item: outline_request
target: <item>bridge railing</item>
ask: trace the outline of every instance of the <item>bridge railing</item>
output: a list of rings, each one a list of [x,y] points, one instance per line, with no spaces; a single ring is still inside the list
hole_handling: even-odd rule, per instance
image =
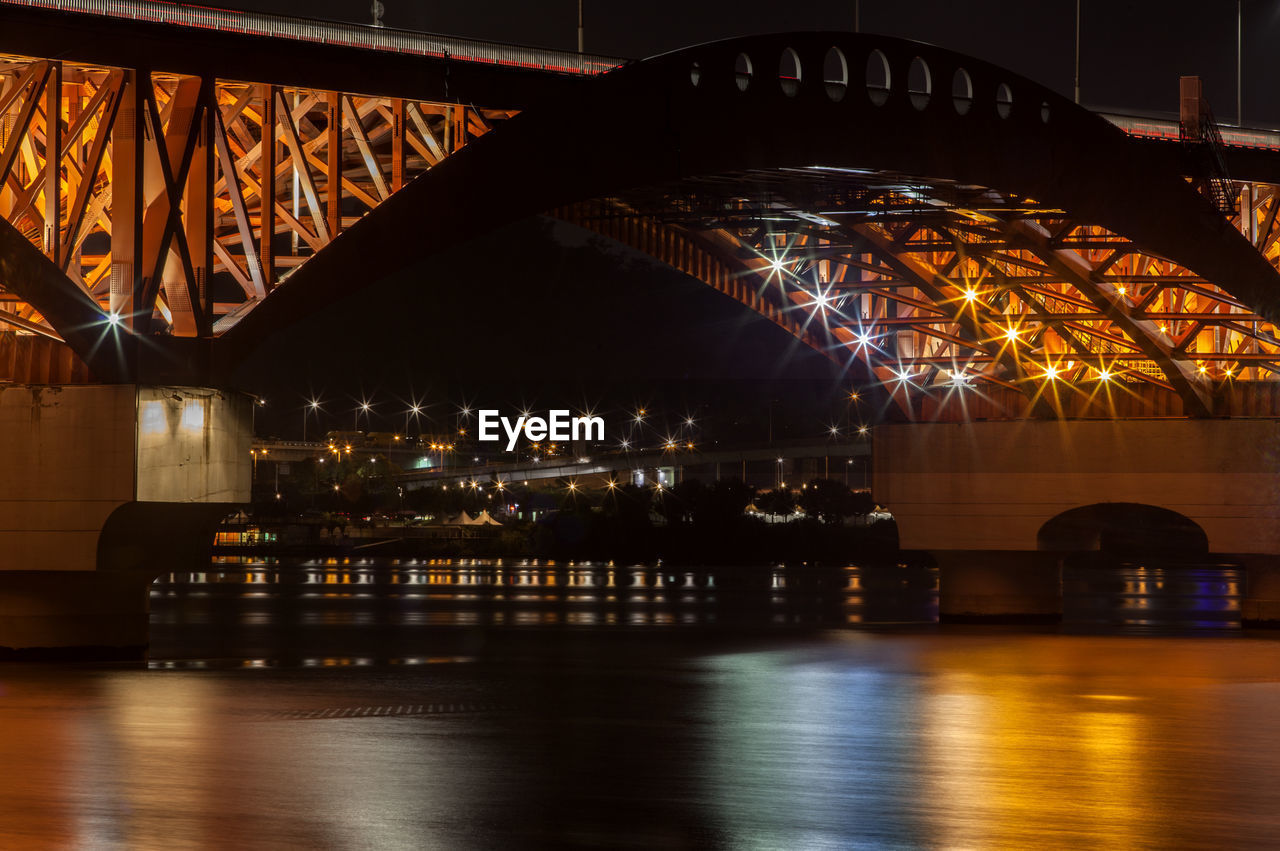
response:
[[[170,24],[194,28],[336,45],[380,51],[446,58],[461,61],[576,75],[593,75],[603,73],[622,63],[616,58],[511,45],[379,27],[228,10],[155,0],[3,0],[0,5],[13,5],[121,19]]]
[[[1100,113],[1104,118],[1130,135],[1178,142],[1180,138],[1178,120],[1154,118],[1107,113]],[[1225,146],[1271,150],[1280,150],[1280,131],[1264,129],[1219,127],[1222,142]]]

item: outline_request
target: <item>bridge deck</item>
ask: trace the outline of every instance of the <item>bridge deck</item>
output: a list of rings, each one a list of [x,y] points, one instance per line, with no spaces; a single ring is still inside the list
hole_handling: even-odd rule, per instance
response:
[[[0,53],[28,57],[71,57],[75,62],[132,68],[144,63],[151,68],[177,74],[435,101],[497,104],[518,109],[557,95],[577,80],[602,73],[622,63],[614,58],[376,27],[245,12],[149,0],[0,0]]]
[[[387,52],[408,54],[568,74],[598,74],[616,67],[621,61],[614,58],[506,44],[374,26],[223,9],[208,6],[152,0],[7,0],[2,4],[117,19],[133,22],[145,22]]]
[[[1233,179],[1273,184],[1280,183],[1280,130],[1248,127],[1220,127],[1224,158],[1229,174]],[[1178,120],[1109,113],[1099,113],[1103,118],[1155,150],[1166,151],[1180,144],[1180,129]]]

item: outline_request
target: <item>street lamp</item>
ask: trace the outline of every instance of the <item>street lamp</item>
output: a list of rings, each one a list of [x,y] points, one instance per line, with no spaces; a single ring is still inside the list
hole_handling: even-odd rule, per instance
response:
[[[315,399],[311,399],[303,409],[303,443],[307,442],[306,432],[308,415],[312,412],[316,412],[318,421],[318,415],[321,405],[319,401]]]
[[[266,403],[266,399],[261,397],[254,397],[254,403],[251,409],[251,432],[256,435],[256,411],[258,407],[265,407]]]
[[[361,414],[365,414],[366,422],[368,422],[372,406],[369,400],[365,399],[361,399],[360,403],[354,411],[353,431],[358,430],[358,419]]]
[[[416,423],[423,411],[422,405],[416,401],[411,402],[409,407],[405,412],[405,423],[406,441],[408,440],[409,424],[410,417],[412,417]]]

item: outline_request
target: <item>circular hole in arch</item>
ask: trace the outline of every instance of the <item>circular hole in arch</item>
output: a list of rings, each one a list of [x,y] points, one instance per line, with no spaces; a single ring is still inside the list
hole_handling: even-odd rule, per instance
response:
[[[996,109],[998,116],[1002,119],[1007,119],[1011,114],[1013,102],[1013,97],[1011,89],[1006,83],[1001,83],[998,87],[996,93]]]
[[[915,109],[922,110],[928,105],[931,96],[932,86],[931,71],[926,61],[917,55],[912,61],[909,68],[907,80],[910,99]]]
[[[954,108],[959,115],[964,115],[968,113],[973,103],[973,87],[971,77],[965,69],[960,68],[954,73],[952,91]]]
[[[878,49],[874,49],[868,57],[866,67],[866,86],[869,98],[877,106],[883,105],[888,100],[891,88],[891,77],[889,63],[885,54]]]
[[[744,53],[739,53],[735,61],[735,79],[738,90],[745,92],[749,86],[753,75],[753,66],[750,58]]]
[[[825,89],[828,96],[832,101],[839,102],[844,98],[848,85],[848,66],[844,53],[837,48],[833,46],[826,53],[823,66],[823,76]]]
[[[779,63],[779,79],[783,92],[789,97],[794,97],[799,91],[802,73],[801,63],[798,55],[794,49],[788,47],[782,51]]]
[[[1041,103],[1040,116],[1042,123],[1048,124],[1050,117],[1050,109],[1049,105],[1046,101]]]
[[[700,84],[701,76],[702,72],[700,63],[696,61],[692,63],[690,70],[690,78],[692,85],[697,86]]]

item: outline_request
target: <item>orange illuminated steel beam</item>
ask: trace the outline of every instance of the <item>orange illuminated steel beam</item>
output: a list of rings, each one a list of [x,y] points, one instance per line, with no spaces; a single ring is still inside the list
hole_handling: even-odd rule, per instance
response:
[[[205,338],[222,334],[267,297],[280,278],[327,244],[352,215],[361,216],[453,151],[516,113],[506,108],[476,108],[334,91],[321,91],[8,56],[0,72],[0,215],[66,274],[66,286],[80,289],[134,332]],[[0,281],[0,333],[61,338],[38,311]],[[297,240],[291,250],[278,239],[291,233]]]
[[[746,215],[740,228],[725,224],[722,208],[709,225],[687,221],[687,204],[668,198],[666,211],[618,199],[559,210],[556,215],[654,255],[771,318],[813,347],[846,364],[864,363],[863,380],[880,384],[909,417],[1018,416],[1202,415],[1231,409],[1253,393],[1239,383],[1247,369],[1257,378],[1280,370],[1280,332],[1211,283],[1100,228],[1080,225],[1053,210],[1007,217],[956,210],[895,226],[867,223],[850,226],[813,222],[813,215],[776,215],[766,226]],[[1259,218],[1273,220],[1276,193],[1266,192]],[[1272,236],[1265,250],[1280,254]]]

